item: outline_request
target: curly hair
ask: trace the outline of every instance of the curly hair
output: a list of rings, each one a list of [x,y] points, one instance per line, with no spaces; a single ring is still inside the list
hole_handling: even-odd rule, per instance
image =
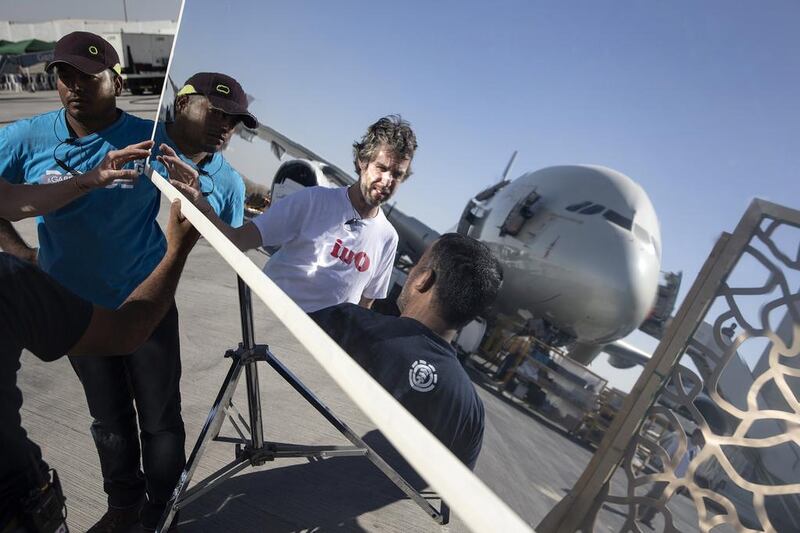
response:
[[[404,120],[398,115],[389,115],[380,119],[369,127],[364,135],[360,140],[353,143],[354,165],[357,176],[361,173],[359,162],[371,162],[381,147],[385,145],[392,151],[395,157],[402,159],[412,159],[417,148],[416,137],[409,122]],[[410,167],[405,177],[410,177],[411,173]]]

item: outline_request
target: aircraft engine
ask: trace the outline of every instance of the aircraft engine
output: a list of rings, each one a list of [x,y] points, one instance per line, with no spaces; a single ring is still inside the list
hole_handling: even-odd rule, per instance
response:
[[[608,363],[615,368],[620,369],[627,369],[632,368],[638,364],[634,361],[615,355],[609,355],[608,359]]]

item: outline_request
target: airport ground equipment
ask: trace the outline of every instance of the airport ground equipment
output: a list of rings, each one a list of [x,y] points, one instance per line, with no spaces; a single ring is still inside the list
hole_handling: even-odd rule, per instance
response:
[[[251,293],[248,286],[238,277],[238,289],[242,334],[243,340],[236,349],[228,351],[224,356],[231,358],[231,365],[160,522],[157,531],[167,531],[179,510],[232,476],[248,467],[255,467],[277,459],[305,457],[311,459],[323,459],[344,456],[364,456],[436,522],[443,525],[449,522],[449,508],[442,499],[440,509],[434,508],[426,497],[440,499],[436,494],[422,494],[415,489],[327,407],[285,366],[272,353],[268,346],[255,344]],[[266,441],[264,435],[258,372],[258,362],[267,363],[334,427],[351,442],[351,446],[325,445],[312,446]],[[213,441],[235,444],[235,459],[193,486],[189,485],[207,445]],[[247,420],[235,406],[232,399],[243,370],[247,389]],[[220,436],[222,425],[227,418],[238,437]]]
[[[800,276],[800,211],[757,199],[753,201],[732,233],[722,233],[656,350],[611,425],[598,450],[570,492],[548,514],[535,530],[541,533],[592,531],[598,516],[609,511],[627,516],[622,531],[642,531],[638,517],[646,508],[656,508],[657,527],[669,533],[678,532],[670,505],[673,495],[686,490],[697,511],[697,528],[704,533],[724,527],[735,532],[755,531],[776,532],[800,531],[800,463],[797,450],[800,445],[800,293],[796,283]],[[655,413],[667,419],[679,444],[672,454],[642,430],[644,421]],[[697,454],[688,455],[688,438],[676,413],[661,404],[666,398],[702,430],[702,444]],[[635,472],[634,459],[642,446],[656,450],[664,465],[660,472]],[[696,371],[680,363],[683,358],[693,359],[692,349],[703,356],[705,369]],[[708,480],[699,475],[710,462],[725,478]],[[729,371],[741,367],[740,380],[724,388]],[[712,335],[703,341],[697,334],[704,322],[711,325]],[[667,484],[658,496],[645,496],[658,481]],[[676,473],[685,457],[689,457],[684,473]]]
[[[583,426],[586,416],[597,408],[599,393],[607,386],[607,381],[584,365],[568,357],[563,350],[546,344],[533,337],[532,342],[538,345],[540,351],[548,354],[548,362],[541,362],[528,353],[518,359],[506,375],[503,385],[511,394],[529,403],[536,412],[562,427],[571,434],[578,435]]]
[[[161,94],[166,76],[167,67],[174,38],[173,34],[151,33],[136,33],[120,31],[101,35],[115,48],[121,62],[122,72],[121,76],[127,89],[134,95],[140,95],[149,92],[157,95]]]
[[[625,395],[623,392],[617,389],[607,387],[602,390],[598,396],[595,409],[586,414],[582,423],[576,434],[580,439],[585,441],[597,449],[603,437],[608,430],[612,422],[622,405]]]

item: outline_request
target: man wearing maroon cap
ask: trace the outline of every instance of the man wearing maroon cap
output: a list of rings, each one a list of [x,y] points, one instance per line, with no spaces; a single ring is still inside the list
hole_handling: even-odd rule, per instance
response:
[[[154,528],[185,464],[185,435],[180,409],[180,350],[177,312],[174,302],[149,339],[135,352],[117,357],[89,357],[69,359],[83,385],[93,422],[90,430],[98,449],[105,490],[108,495],[108,511],[90,532],[124,531],[141,518],[144,528]],[[64,108],[10,124],[0,131],[0,175],[13,184],[45,184],[71,180],[97,166],[109,152],[150,138],[155,124],[117,109],[116,98],[123,90],[118,56],[111,44],[90,32],[73,32],[59,40],[48,68],[57,71],[57,89]],[[93,191],[38,220],[39,251],[28,247],[6,220],[0,221],[0,248],[39,265],[50,276],[73,293],[99,306],[116,309],[156,267],[166,252],[166,241],[156,219],[160,204],[160,193],[149,180],[141,177],[135,183],[116,181]]]
[[[239,173],[228,164],[221,152],[230,140],[235,128],[239,122],[252,129],[257,127],[259,121],[247,110],[248,104],[245,92],[234,78],[220,73],[201,72],[191,76],[177,93],[174,104],[174,121],[158,124],[155,141],[164,155],[175,156],[196,167],[199,177],[199,187],[215,212],[228,226],[239,227],[243,224],[245,189],[243,180]],[[167,175],[162,161],[152,162],[153,168],[162,175]]]

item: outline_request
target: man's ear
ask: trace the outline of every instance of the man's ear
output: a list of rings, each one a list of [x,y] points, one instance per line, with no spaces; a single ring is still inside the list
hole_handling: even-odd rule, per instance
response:
[[[175,110],[176,114],[180,111],[182,111],[186,106],[190,95],[185,94],[179,96],[175,98],[174,105]]]
[[[414,287],[418,292],[423,293],[427,292],[432,288],[435,283],[436,279],[436,274],[434,270],[430,269],[426,269],[421,273],[419,274],[414,282]]]
[[[115,88],[115,96],[120,96],[122,92],[123,88],[123,81],[121,77],[122,76],[116,75],[114,77],[114,81],[113,81]]]

